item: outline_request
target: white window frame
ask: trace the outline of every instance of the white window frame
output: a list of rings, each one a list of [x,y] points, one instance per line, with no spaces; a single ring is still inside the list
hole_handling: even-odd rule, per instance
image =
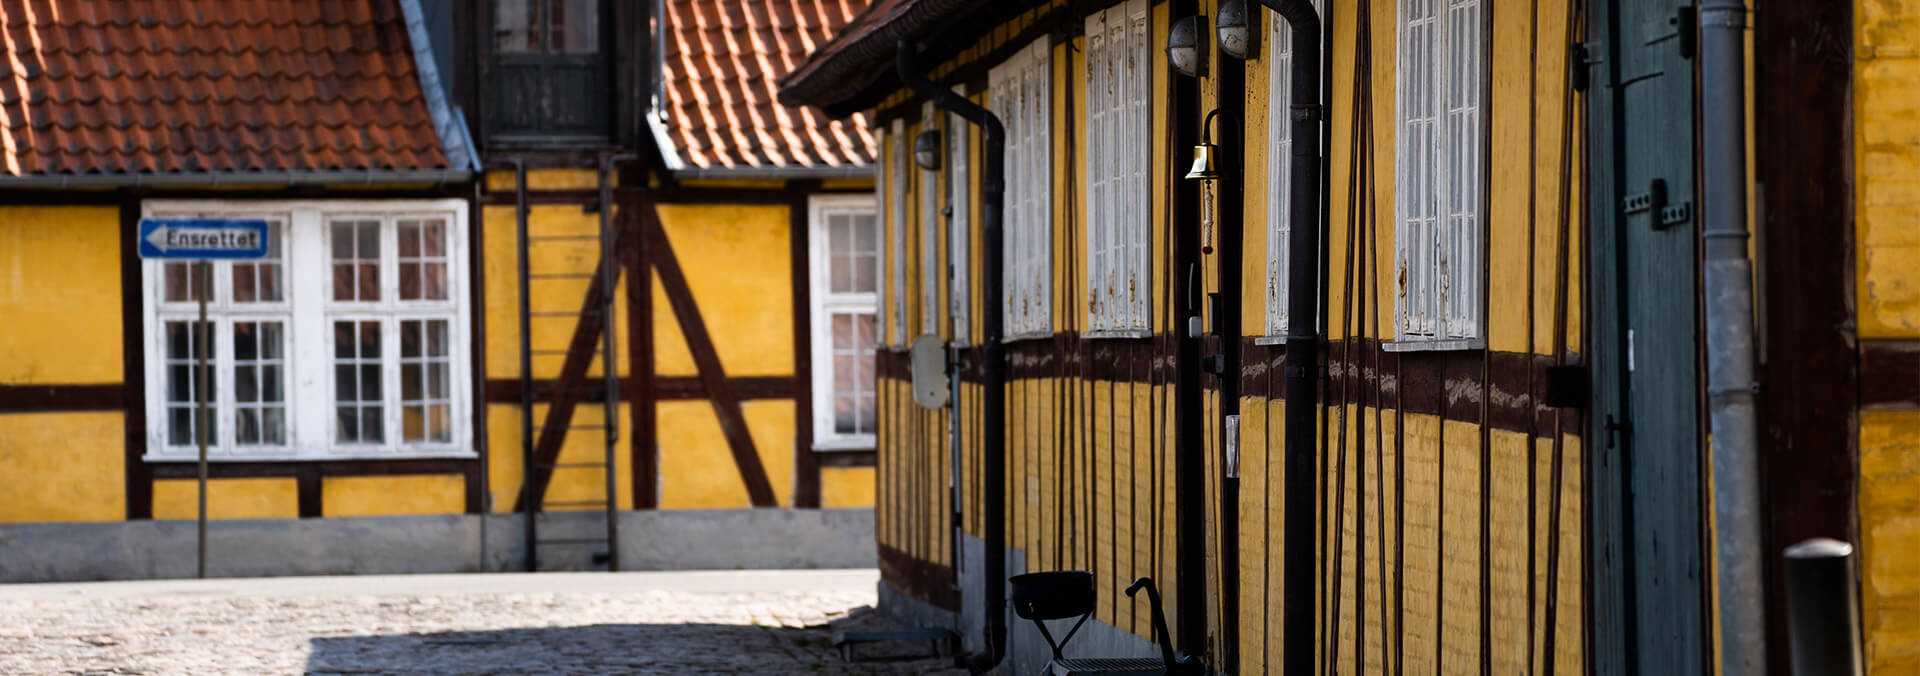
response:
[[[1267,207],[1267,232],[1265,336],[1276,343],[1283,340],[1289,326],[1289,253],[1291,197],[1292,137],[1291,99],[1293,46],[1291,26],[1279,15],[1263,12],[1268,25],[1267,64],[1269,72],[1268,87]],[[1323,0],[1311,0],[1316,12],[1323,7]],[[1324,44],[1321,51],[1322,63],[1327,63]],[[1319,138],[1309,140],[1317,145]]]
[[[989,106],[1006,127],[1006,186],[1003,240],[1005,334],[1012,339],[1051,336],[1052,203],[1051,128],[1052,71],[1049,38],[1042,37],[989,71]]]
[[[284,302],[237,305],[232,302],[231,262],[213,262],[209,319],[214,331],[215,438],[208,442],[211,461],[261,461],[478,457],[473,450],[470,287],[467,201],[450,200],[313,200],[299,201],[153,200],[142,203],[142,217],[270,218],[282,220]],[[282,379],[286,405],[286,446],[270,451],[234,444],[232,321],[276,317],[286,321]],[[382,395],[385,441],[379,445],[334,444],[332,320],[369,317],[382,321]],[[398,323],[408,319],[448,319],[451,441],[443,443],[401,443]],[[198,321],[198,303],[164,301],[164,260],[146,260],[141,262],[147,417],[147,461],[191,461],[197,459],[196,445],[168,445],[164,321]],[[339,216],[381,219],[380,302],[359,304],[332,302],[328,221]],[[395,221],[413,218],[442,218],[447,222],[447,299],[443,301],[399,301]]]
[[[905,119],[897,118],[892,121],[892,130],[889,136],[892,143],[888,185],[891,216],[887,225],[889,242],[887,257],[890,261],[891,279],[889,283],[889,342],[885,339],[879,342],[901,349],[908,344],[905,306],[906,288],[906,250],[904,240],[907,218],[908,146],[912,143],[906,132]]]
[[[942,285],[942,266],[939,255],[941,208],[940,172],[938,168],[926,169],[916,167],[919,180],[917,186],[920,205],[919,220],[919,268],[921,335],[938,335],[940,314],[939,291]],[[939,116],[932,102],[927,101],[922,104],[921,133],[938,132]]]
[[[809,197],[809,310],[812,398],[813,451],[872,450],[875,446],[875,434],[840,434],[835,431],[833,403],[834,381],[831,314],[836,311],[872,311],[876,305],[881,267],[877,250],[875,268],[876,291],[872,293],[832,293],[830,282],[831,246],[826,217],[836,213],[861,213],[874,215],[876,231],[880,227],[877,201],[858,195],[814,195]],[[876,313],[876,333],[879,318]],[[876,334],[876,346],[881,338]]]
[[[1086,192],[1088,337],[1118,336],[1139,337],[1150,335],[1150,207],[1151,69],[1149,10],[1147,0],[1130,0],[1087,16],[1085,22],[1088,94],[1084,100],[1087,122]]]
[[[1485,208],[1487,46],[1487,12],[1484,0],[1440,0],[1424,3],[1434,14],[1421,16],[1410,14],[1420,2],[1400,0],[1397,13],[1396,146],[1395,254],[1397,287],[1394,349],[1468,349],[1485,346],[1482,312]]]
[[[948,221],[949,271],[949,312],[952,323],[951,343],[961,346],[970,344],[970,311],[971,199],[969,122],[957,114],[949,114],[947,118],[946,184],[948,204],[951,210]],[[965,97],[964,86],[956,85],[952,91]]]

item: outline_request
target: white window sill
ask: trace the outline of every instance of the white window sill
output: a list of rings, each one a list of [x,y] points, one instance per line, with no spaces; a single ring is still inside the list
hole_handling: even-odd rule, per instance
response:
[[[819,442],[815,443],[811,450],[817,453],[848,453],[871,452],[876,450],[877,445],[874,439],[865,439],[863,440],[838,440]]]
[[[1486,345],[1484,339],[1474,338],[1466,339],[1420,339],[1391,341],[1382,343],[1382,349],[1387,352],[1459,351],[1483,349]]]
[[[1004,344],[1009,343],[1027,341],[1048,340],[1054,338],[1055,334],[1050,331],[1046,332],[1035,332],[1015,334],[1004,337],[1001,342]]]
[[[1285,345],[1288,341],[1288,337],[1281,335],[1271,335],[1267,336],[1255,337],[1253,343],[1260,346]]]
[[[477,454],[469,451],[447,452],[383,453],[326,455],[252,454],[226,454],[214,455],[211,448],[208,461],[212,463],[231,462],[309,462],[354,461],[415,460],[435,459],[456,460],[471,460],[479,458]],[[141,457],[142,462],[157,463],[188,463],[197,462],[197,455],[160,455],[148,454]]]
[[[1154,335],[1150,329],[1140,328],[1119,328],[1115,329],[1093,329],[1082,333],[1082,337],[1088,339],[1129,339],[1150,338]]]

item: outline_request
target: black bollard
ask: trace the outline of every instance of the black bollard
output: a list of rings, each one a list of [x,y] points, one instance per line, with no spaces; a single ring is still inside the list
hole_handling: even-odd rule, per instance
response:
[[[1852,545],[1834,539],[1812,538],[1789,547],[1784,551],[1791,658],[1794,676],[1857,676],[1861,675],[1860,631],[1853,574]]]

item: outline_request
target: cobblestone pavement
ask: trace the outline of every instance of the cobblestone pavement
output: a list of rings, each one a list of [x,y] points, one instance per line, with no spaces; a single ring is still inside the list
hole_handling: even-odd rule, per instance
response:
[[[919,646],[886,661],[844,663],[830,643],[834,631],[888,629],[871,608],[875,600],[874,574],[823,574],[740,572],[695,574],[660,573],[356,577],[71,585],[0,585],[0,674],[538,674],[737,673],[766,674],[931,673],[948,663]]]

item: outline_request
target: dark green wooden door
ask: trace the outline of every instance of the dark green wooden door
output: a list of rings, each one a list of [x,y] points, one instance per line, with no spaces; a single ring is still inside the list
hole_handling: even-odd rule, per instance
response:
[[[1674,674],[1707,672],[1707,639],[1704,606],[1701,452],[1698,403],[1693,123],[1693,18],[1684,0],[1601,0],[1594,4],[1589,39],[1595,61],[1588,96],[1591,152],[1591,359],[1593,378],[1590,536],[1593,594],[1593,666],[1596,674]]]

